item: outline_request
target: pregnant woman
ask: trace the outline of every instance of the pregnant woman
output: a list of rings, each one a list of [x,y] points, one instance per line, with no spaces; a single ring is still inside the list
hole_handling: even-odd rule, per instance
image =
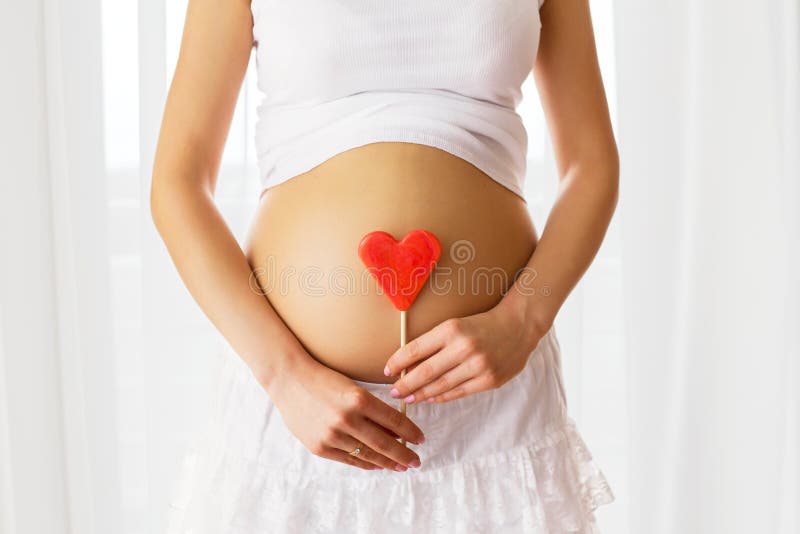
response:
[[[554,317],[599,249],[617,202],[618,157],[597,60],[588,0],[412,0],[394,3],[372,0],[189,0],[180,54],[166,105],[153,172],[151,203],[153,219],[185,284],[225,340],[214,411],[189,454],[168,515],[170,533],[527,533],[597,532],[594,508],[615,498],[567,412]],[[231,234],[214,202],[217,173],[240,86],[254,45],[261,92],[256,138],[262,193],[244,247]],[[399,348],[399,314],[366,271],[356,251],[363,235],[380,229],[399,239],[416,228],[431,231],[441,242],[441,258],[408,313],[408,345]],[[523,196],[528,136],[516,109],[522,98],[520,87],[532,69],[553,143],[560,182],[559,194],[540,239]]]

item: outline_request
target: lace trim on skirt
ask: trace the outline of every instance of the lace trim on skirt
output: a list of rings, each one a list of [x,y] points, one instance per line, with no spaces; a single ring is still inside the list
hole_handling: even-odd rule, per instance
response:
[[[357,476],[319,476],[300,459],[277,459],[274,465],[229,454],[222,437],[195,447],[186,455],[180,479],[182,485],[174,492],[170,510],[168,534],[279,533],[406,533],[421,526],[426,533],[452,533],[503,532],[549,534],[597,532],[593,511],[600,505],[612,502],[615,498],[605,477],[597,466],[571,418],[567,417],[559,424],[552,426],[534,442],[465,461],[427,470],[409,470],[403,473],[384,471],[359,471]]]

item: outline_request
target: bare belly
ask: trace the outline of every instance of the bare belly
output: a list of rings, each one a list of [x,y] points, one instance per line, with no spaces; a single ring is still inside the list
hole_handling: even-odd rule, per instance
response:
[[[337,155],[308,172],[267,190],[261,199],[244,248],[264,295],[314,359],[354,379],[375,382],[393,382],[382,371],[387,359],[399,347],[399,313],[381,293],[357,256],[357,247],[364,234],[380,229],[400,238],[412,229],[426,229],[436,234],[442,245],[442,255],[430,279],[408,312],[408,337],[414,338],[447,319],[475,314],[493,308],[533,253],[538,237],[523,200],[465,161],[440,149],[412,143],[384,142],[361,146]]]

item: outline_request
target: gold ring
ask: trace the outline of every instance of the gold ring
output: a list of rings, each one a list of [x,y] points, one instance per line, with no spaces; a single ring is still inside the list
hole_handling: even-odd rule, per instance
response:
[[[359,441],[357,442],[358,444],[357,445],[352,452],[349,453],[350,455],[357,456],[361,453],[361,449],[363,445],[363,443]]]

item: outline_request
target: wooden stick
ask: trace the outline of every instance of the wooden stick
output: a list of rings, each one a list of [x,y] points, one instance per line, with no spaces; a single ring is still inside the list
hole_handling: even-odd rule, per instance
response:
[[[405,309],[400,312],[400,347],[406,346],[407,341],[407,315]],[[406,404],[404,399],[405,398],[401,399],[400,408],[401,413],[404,415],[406,414]],[[405,376],[406,370],[407,369],[403,368],[400,375],[401,378]],[[401,440],[401,444],[405,446],[406,441],[403,437]]]

